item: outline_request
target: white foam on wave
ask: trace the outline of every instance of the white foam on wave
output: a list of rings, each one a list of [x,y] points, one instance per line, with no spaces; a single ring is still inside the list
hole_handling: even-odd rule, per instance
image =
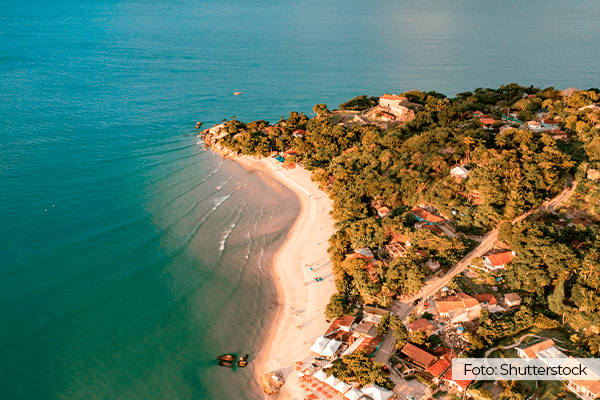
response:
[[[229,236],[237,224],[240,219],[246,204],[248,204],[246,200],[239,208],[237,212],[237,217],[235,217],[235,219],[230,225],[229,229],[225,231],[221,241],[220,240],[219,252],[222,253],[225,247],[225,244]]]
[[[234,226],[235,228],[235,223],[233,223],[230,225],[230,229],[226,230],[223,236],[222,235],[222,239],[220,242],[219,251],[221,252],[224,250],[225,244],[226,241],[229,236],[233,230]]]
[[[199,222],[199,223],[194,226],[189,234],[188,233],[187,242],[188,242],[192,239],[199,229],[203,224],[221,204],[231,196],[231,194],[229,194],[229,195],[213,199],[214,207],[208,212],[205,215]]]
[[[217,197],[213,199],[212,198],[213,203],[215,206],[215,208],[213,208],[213,211],[217,208],[226,200],[232,195],[230,193],[229,195],[221,197]]]

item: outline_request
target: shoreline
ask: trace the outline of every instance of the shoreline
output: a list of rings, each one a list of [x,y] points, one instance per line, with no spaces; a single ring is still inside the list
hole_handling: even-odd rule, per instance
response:
[[[247,156],[228,157],[246,169],[264,175],[294,192],[299,199],[301,206],[300,212],[284,243],[273,256],[271,269],[274,279],[279,305],[273,322],[259,352],[256,357],[254,370],[257,383],[262,389],[261,376],[269,372],[278,371],[283,374],[285,383],[278,394],[270,397],[285,399],[303,399],[305,396],[294,367],[297,361],[302,361],[305,365],[312,360],[310,349],[312,342],[324,332],[329,326],[324,317],[324,309],[335,289],[332,267],[327,250],[329,237],[334,233],[333,220],[328,212],[332,209],[332,200],[311,181],[308,171],[298,168],[287,171],[270,158],[257,159]],[[323,281],[315,282],[316,277],[321,277]],[[309,269],[308,265],[313,268],[314,272]]]

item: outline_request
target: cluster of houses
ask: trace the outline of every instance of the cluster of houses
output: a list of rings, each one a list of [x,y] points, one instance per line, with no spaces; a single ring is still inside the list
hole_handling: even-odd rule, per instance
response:
[[[389,311],[374,307],[364,306],[362,319],[355,316],[346,316],[334,320],[323,335],[315,340],[310,349],[316,357],[332,361],[339,357],[352,354],[358,351],[364,351],[372,357],[384,339],[378,332],[377,327],[381,321],[382,316],[388,314]],[[387,400],[393,396],[392,392],[373,384],[367,385],[359,389],[357,384],[349,384],[341,381],[333,375],[327,376],[324,370],[332,365],[328,364],[312,374],[313,378],[330,386],[348,399],[366,400],[377,399]]]
[[[481,310],[485,309],[491,312],[500,312],[520,305],[521,299],[517,293],[510,293],[498,298],[493,294],[485,293],[471,296],[461,292],[457,292],[444,288],[435,295],[433,300],[424,303],[426,311],[431,314],[430,319],[418,318],[407,326],[408,331],[412,334],[418,331],[423,331],[429,336],[448,332],[448,327],[452,331],[454,326],[460,337],[465,329],[457,324],[466,323],[479,318]],[[456,342],[445,341],[444,345],[448,347],[441,346],[430,352],[420,348],[411,343],[407,343],[401,351],[405,357],[402,363],[409,368],[409,373],[415,373],[437,384],[444,384],[449,388],[455,389],[459,392],[464,392],[471,382],[467,380],[456,380],[452,378],[451,365],[452,359],[456,358],[455,349],[460,348]]]
[[[552,135],[552,138],[556,140],[566,140],[570,137],[564,131],[560,129],[559,123],[559,119],[555,118],[554,119],[548,118],[548,113],[543,111],[538,114],[536,119],[524,122],[517,120],[517,113],[511,113],[507,116],[503,115],[502,119],[498,120],[477,110],[473,116],[478,119],[486,130],[492,130],[495,123],[499,122],[499,132],[502,133],[506,130],[512,128],[510,124],[517,123],[523,128],[536,132],[546,132]]]
[[[493,294],[488,293],[476,294],[472,296],[461,292],[452,291],[447,288],[443,288],[435,297],[435,301],[432,301],[427,310],[431,314],[448,324],[454,324],[471,321],[479,317],[482,309],[492,313],[503,312],[510,308],[517,307],[521,304],[522,298],[515,292],[506,294],[498,298]]]
[[[415,373],[437,384],[444,384],[463,393],[472,381],[468,380],[463,380],[453,379],[452,374],[452,359],[457,358],[456,354],[452,349],[444,347],[439,347],[431,353],[424,350],[416,346],[411,343],[407,343],[400,352],[405,355],[412,368],[409,373]]]
[[[521,346],[517,347],[517,353],[519,357],[529,360],[536,358],[546,363],[550,366],[555,366],[555,363],[550,363],[549,360],[554,359],[565,359],[565,363],[560,365],[572,363],[573,359],[562,352],[553,339],[549,339],[541,340],[541,339],[527,346]],[[596,380],[569,380],[566,388],[583,400],[592,400],[600,398],[600,381]]]
[[[389,311],[374,307],[364,306],[362,320],[355,316],[346,316],[333,321],[324,335],[315,340],[310,350],[321,358],[333,359],[345,355],[349,355],[357,351],[364,351],[368,354],[374,354],[383,340],[382,336],[378,334],[377,327],[381,321],[383,315],[389,314]]]

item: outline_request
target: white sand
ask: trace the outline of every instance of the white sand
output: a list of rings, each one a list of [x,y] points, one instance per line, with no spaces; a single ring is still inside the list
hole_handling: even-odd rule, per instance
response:
[[[300,386],[295,365],[296,361],[302,361],[305,367],[312,359],[309,349],[313,341],[324,333],[329,325],[325,320],[324,309],[335,289],[332,268],[327,250],[329,245],[327,240],[334,232],[332,219],[328,212],[332,209],[332,202],[310,179],[309,173],[302,169],[284,170],[279,162],[269,158],[259,160],[244,156],[233,158],[246,168],[266,175],[292,190],[299,197],[301,204],[301,211],[291,230],[285,243],[273,257],[273,273],[276,280],[280,308],[277,313],[276,320],[263,349],[257,357],[256,362],[257,381],[264,374],[275,370],[283,372],[286,382],[279,394],[270,398],[302,400],[306,395]],[[315,282],[316,277],[321,277],[323,281]],[[309,270],[309,266],[313,268],[314,272]]]

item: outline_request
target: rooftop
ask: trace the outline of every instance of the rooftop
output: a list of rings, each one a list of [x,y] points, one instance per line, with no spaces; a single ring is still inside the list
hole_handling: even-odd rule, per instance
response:
[[[330,333],[342,327],[348,327],[349,329],[356,319],[356,317],[354,316],[344,316],[333,321],[330,326],[326,332],[324,336],[326,336]]]
[[[532,359],[533,358],[537,358],[537,353],[539,353],[552,347],[556,345],[552,339],[548,339],[543,341],[542,341],[525,348],[520,348],[525,354],[528,358]]]
[[[407,343],[401,351],[401,352],[407,356],[416,364],[424,368],[427,368],[435,362],[436,358],[432,355],[424,350],[421,349],[411,343]]]
[[[521,301],[523,299],[516,293],[509,293],[504,296],[506,301],[510,302],[512,303]]]
[[[444,219],[425,210],[419,207],[412,209],[411,213],[418,217],[418,218],[427,220],[428,222],[435,223],[441,223],[445,221]]]
[[[589,390],[592,394],[596,396],[600,394],[600,381],[584,380],[572,380],[571,382],[575,383],[578,387],[583,388]]]
[[[408,99],[405,97],[399,96],[395,94],[384,94],[381,98],[381,99],[390,100],[402,101]]]
[[[430,367],[426,369],[426,372],[428,372],[434,376],[434,377],[439,379],[444,372],[451,366],[451,363],[450,363],[444,359],[440,359],[437,361],[432,365]]]
[[[502,253],[490,254],[485,256],[490,262],[492,266],[497,267],[511,262],[513,257],[512,251],[507,251]]]
[[[449,296],[443,299],[436,300],[436,307],[440,313],[448,313],[451,311],[462,308],[466,308],[464,309],[475,307],[479,305],[479,301],[472,297],[464,293],[457,293],[457,296]]]
[[[373,322],[369,322],[363,321],[355,328],[354,332],[361,334],[363,334],[370,337],[374,337],[378,335],[377,329],[377,325]]]
[[[408,325],[408,329],[412,331],[416,331],[420,330],[425,332],[428,333],[435,330],[436,328],[431,322],[424,318],[420,318]]]
[[[482,303],[486,303],[490,305],[494,305],[498,303],[494,295],[489,293],[484,293],[482,294],[477,294],[473,296],[478,302]]]
[[[472,381],[470,380],[456,380],[452,379],[452,369],[451,367],[443,377],[442,379],[454,382],[455,383],[463,389],[463,390],[467,388]]]

